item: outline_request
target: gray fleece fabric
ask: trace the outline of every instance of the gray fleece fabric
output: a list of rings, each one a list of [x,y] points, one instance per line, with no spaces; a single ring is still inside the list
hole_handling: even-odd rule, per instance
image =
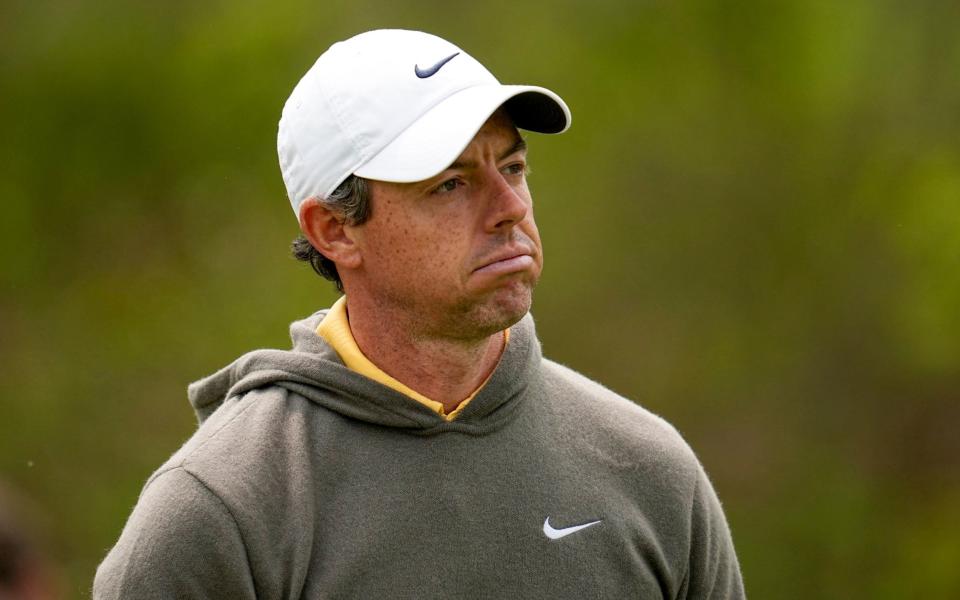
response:
[[[711,484],[690,448],[667,422],[575,372],[543,358],[529,315],[512,328],[510,342],[492,378],[456,420],[449,422],[417,402],[349,370],[315,331],[324,310],[291,326],[294,350],[255,350],[189,388],[189,398],[201,421],[198,430],[148,481],[118,541],[97,571],[94,598],[168,599],[391,598],[744,598],[743,586],[727,523]]]

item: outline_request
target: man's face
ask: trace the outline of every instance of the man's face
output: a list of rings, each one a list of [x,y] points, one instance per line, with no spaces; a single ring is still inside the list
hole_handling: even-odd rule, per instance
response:
[[[526,179],[526,149],[512,121],[500,110],[487,121],[460,157],[446,170],[430,180],[406,184],[371,182],[372,215],[369,220],[355,228],[362,261],[347,294],[362,293],[386,315],[400,315],[416,328],[419,335],[471,339],[488,336],[517,322],[530,308],[533,288],[542,270],[542,250]]]

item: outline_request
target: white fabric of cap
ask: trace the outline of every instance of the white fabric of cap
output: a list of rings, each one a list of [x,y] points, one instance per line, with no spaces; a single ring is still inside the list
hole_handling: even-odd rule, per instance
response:
[[[330,47],[297,84],[284,106],[278,129],[278,157],[288,196],[295,214],[304,200],[313,197],[326,198],[350,174],[381,181],[406,182],[425,180],[441,172],[463,152],[481,126],[497,108],[523,95],[525,102],[516,102],[514,120],[518,127],[555,134],[570,127],[570,112],[563,100],[550,90],[535,86],[501,85],[485,67],[455,45],[431,34],[405,30],[379,30],[363,33]]]

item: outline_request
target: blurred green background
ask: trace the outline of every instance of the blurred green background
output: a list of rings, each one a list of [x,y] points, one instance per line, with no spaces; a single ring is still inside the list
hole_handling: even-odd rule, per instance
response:
[[[491,2],[254,1],[170,2],[5,0],[0,6],[0,175],[2,270],[0,277],[0,478],[24,493],[42,514],[52,556],[63,571],[67,597],[87,597],[95,566],[117,537],[144,481],[196,428],[184,386],[254,347],[287,347],[287,322],[331,303],[334,289],[287,255],[296,227],[276,164],[275,133],[281,106],[295,82],[330,43],[379,26],[424,29],[451,39],[488,65],[502,81],[543,84],[563,95],[574,111],[573,129],[558,137],[531,135],[532,185],[548,260],[534,308],[546,352],[671,420],[698,451],[726,507],[749,594],[755,598],[957,598],[960,589],[960,3],[882,0]]]

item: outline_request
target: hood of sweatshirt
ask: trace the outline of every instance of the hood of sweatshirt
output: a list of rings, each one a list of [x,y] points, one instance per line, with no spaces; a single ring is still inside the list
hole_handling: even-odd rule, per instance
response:
[[[290,331],[293,346],[291,350],[260,349],[249,352],[215,373],[188,386],[188,398],[201,424],[228,398],[243,395],[251,390],[278,387],[299,395],[325,408],[349,418],[389,427],[407,429],[412,435],[457,431],[479,435],[497,429],[508,421],[522,402],[524,392],[537,374],[542,358],[532,318],[529,314],[511,328],[510,341],[496,369],[483,388],[454,421],[448,421],[427,407],[390,388],[356,373],[345,366],[337,354],[315,331],[327,311],[323,310],[291,324]]]

